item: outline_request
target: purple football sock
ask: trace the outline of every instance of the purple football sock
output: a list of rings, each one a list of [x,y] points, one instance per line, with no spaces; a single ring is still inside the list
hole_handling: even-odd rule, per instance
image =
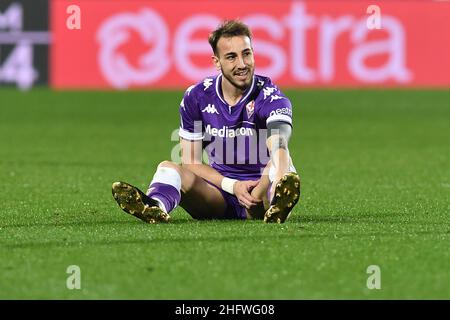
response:
[[[163,206],[162,208],[165,212],[169,213],[179,204],[181,197],[179,191],[173,186],[165,183],[153,182],[149,187],[147,194],[149,197],[159,202]]]

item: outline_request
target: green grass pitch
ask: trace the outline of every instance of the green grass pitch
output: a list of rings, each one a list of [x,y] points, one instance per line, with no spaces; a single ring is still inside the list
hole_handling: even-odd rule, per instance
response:
[[[53,92],[44,88],[22,93],[11,89],[1,89],[0,95],[0,177],[2,184],[0,195],[0,299],[412,299],[450,299],[450,293],[450,156],[450,90],[432,90],[286,90],[294,105],[294,133],[290,143],[291,154],[302,179],[302,197],[290,219],[284,225],[266,225],[259,221],[194,221],[180,208],[175,211],[171,224],[147,225],[123,213],[113,200],[110,189],[112,181],[123,180],[145,189],[158,163],[168,158],[176,142],[171,140],[171,133],[179,126],[178,107],[183,92]],[[66,285],[68,265],[78,265],[81,270],[81,290],[68,290]],[[368,290],[367,284],[369,265],[378,265],[381,272],[381,289]]]

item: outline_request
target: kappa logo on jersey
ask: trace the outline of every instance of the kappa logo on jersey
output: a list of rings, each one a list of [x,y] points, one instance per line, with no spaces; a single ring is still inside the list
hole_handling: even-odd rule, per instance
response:
[[[274,87],[268,87],[263,89],[264,96],[264,100],[269,96],[275,91],[276,91],[276,88]]]
[[[253,99],[252,101],[251,101],[246,105],[246,109],[248,118],[249,118],[253,115],[254,111],[254,107],[255,103]]]
[[[205,112],[212,114],[219,114],[214,104],[208,104],[202,111],[202,113],[206,113]]]
[[[274,102],[272,101],[277,100],[285,98],[286,97],[283,97],[278,95],[274,95],[272,96],[271,97],[271,98],[270,102]]]
[[[213,83],[213,79],[209,78],[208,78],[204,80],[203,83],[204,87],[204,91],[206,91]]]

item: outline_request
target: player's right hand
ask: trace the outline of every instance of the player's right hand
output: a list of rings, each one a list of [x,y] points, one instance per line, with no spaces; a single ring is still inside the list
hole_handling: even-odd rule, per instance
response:
[[[237,181],[234,185],[233,191],[239,202],[239,203],[247,209],[251,209],[254,206],[258,205],[261,201],[253,197],[250,193],[255,186],[260,182],[258,181],[249,180],[247,181]]]

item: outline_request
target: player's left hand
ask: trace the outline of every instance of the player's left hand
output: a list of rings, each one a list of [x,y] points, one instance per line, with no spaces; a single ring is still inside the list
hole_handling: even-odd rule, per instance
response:
[[[250,193],[255,186],[259,183],[259,181],[249,180],[247,181],[237,181],[234,186],[234,193],[236,196],[240,204],[246,208],[249,209],[255,206],[261,202],[261,200],[259,200],[253,197]]]

